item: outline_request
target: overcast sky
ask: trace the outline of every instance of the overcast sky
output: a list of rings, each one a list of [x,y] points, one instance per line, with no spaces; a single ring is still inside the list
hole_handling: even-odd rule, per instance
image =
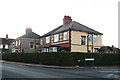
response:
[[[10,35],[9,36],[9,38],[16,38],[26,33],[25,32],[26,27],[31,27],[33,31],[34,32],[40,35],[42,35],[63,24],[63,19],[64,15],[69,15],[74,20],[72,21],[76,21],[89,27],[102,33],[103,33],[103,45],[108,46],[114,45],[114,46],[118,47],[118,1],[120,0],[0,0],[0,37],[5,37],[6,34]]]

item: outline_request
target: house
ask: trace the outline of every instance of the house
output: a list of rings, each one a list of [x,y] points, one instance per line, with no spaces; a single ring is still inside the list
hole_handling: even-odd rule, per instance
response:
[[[120,53],[120,49],[115,47],[112,45],[111,47],[109,46],[102,46],[99,50],[100,53]]]
[[[64,24],[60,26],[47,33],[42,36],[41,35],[40,41],[40,45],[42,53],[43,52],[63,52],[61,51],[66,52],[97,52],[100,47],[103,46],[102,41],[102,36],[103,34],[88,27],[75,21],[72,21],[71,17],[69,16],[64,16],[63,23]]]
[[[14,40],[11,44],[11,48],[10,46],[12,52],[39,52],[39,48],[40,42],[39,44],[40,40],[40,35],[37,34],[33,32],[31,28],[26,28],[26,33],[23,35]]]
[[[10,49],[10,43],[15,39],[12,39],[8,38],[8,34],[7,33],[6,38],[0,38],[0,53],[5,53],[10,51],[9,47]]]

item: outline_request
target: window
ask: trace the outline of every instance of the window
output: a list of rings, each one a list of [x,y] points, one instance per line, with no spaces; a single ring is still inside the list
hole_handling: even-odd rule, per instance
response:
[[[34,42],[30,42],[30,48],[33,49],[34,49]]]
[[[48,48],[42,48],[42,52],[48,52]]]
[[[92,34],[88,34],[88,41],[91,42],[92,42]]]
[[[3,47],[3,45],[0,45],[0,49],[4,48]]]
[[[94,52],[98,52],[99,49],[98,48],[94,48]]]
[[[68,40],[68,36],[67,32],[64,32],[63,35],[63,40]]]
[[[16,41],[16,47],[18,45],[18,41]]]
[[[81,45],[86,45],[86,37],[85,36],[81,36]]]
[[[41,46],[43,43],[42,38],[40,41]]]
[[[98,42],[98,35],[95,35],[93,36],[94,42]]]
[[[5,45],[5,49],[8,49],[8,45]]]
[[[5,49],[5,45],[3,45],[3,49]]]
[[[53,52],[57,52],[57,47],[53,47]]]
[[[54,42],[58,42],[58,36],[60,35],[57,34],[55,35],[54,36]]]
[[[18,42],[18,45],[20,45],[21,41],[20,43],[20,39]]]
[[[46,43],[50,43],[50,36],[49,36],[47,37],[46,38]]]

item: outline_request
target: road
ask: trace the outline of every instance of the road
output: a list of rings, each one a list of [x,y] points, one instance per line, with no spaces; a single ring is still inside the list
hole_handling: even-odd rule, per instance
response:
[[[116,68],[77,68],[73,69],[72,67],[72,69],[68,68],[69,69],[61,68],[50,68],[34,67],[26,66],[14,64],[9,64],[3,63],[2,66],[2,78],[108,78],[108,79],[112,78],[116,79],[120,78],[120,69]]]

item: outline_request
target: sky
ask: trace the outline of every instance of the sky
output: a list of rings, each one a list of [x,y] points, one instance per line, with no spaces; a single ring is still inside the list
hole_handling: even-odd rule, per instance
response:
[[[8,34],[9,38],[13,38],[14,39],[26,33],[25,32],[26,27],[28,27],[32,28],[32,31],[40,35],[41,36],[46,33],[63,24],[63,18],[66,14],[68,16],[69,14],[73,20],[74,21],[78,22],[91,28],[102,33],[103,33],[102,40],[103,45],[107,46],[111,46],[113,45],[116,47],[118,47],[118,1],[120,0],[0,0],[0,37],[4,37],[3,38]]]

